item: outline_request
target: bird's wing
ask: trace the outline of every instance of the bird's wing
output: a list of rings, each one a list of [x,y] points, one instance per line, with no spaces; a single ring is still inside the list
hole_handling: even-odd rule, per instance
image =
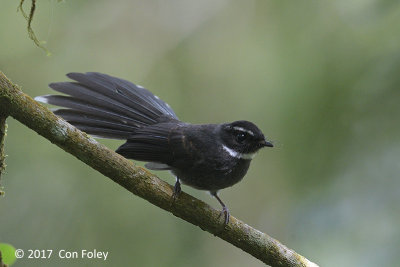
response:
[[[167,165],[171,166],[175,160],[187,157],[187,152],[183,142],[184,140],[183,123],[177,122],[168,122],[148,126],[137,130],[128,138],[127,142],[120,146],[116,151],[118,153],[127,158],[142,161],[156,163],[159,165],[149,164],[149,167],[153,169],[167,169]]]

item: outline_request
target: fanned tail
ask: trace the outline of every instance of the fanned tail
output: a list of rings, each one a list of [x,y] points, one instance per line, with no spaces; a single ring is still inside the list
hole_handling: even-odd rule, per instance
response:
[[[128,139],[130,135],[138,129],[146,126],[155,124],[162,121],[179,120],[168,104],[163,101],[146,89],[128,81],[104,74],[93,72],[87,73],[70,73],[66,75],[76,82],[67,82],[51,83],[49,86],[56,91],[66,94],[68,96],[58,95],[51,95],[39,96],[34,99],[37,101],[63,107],[54,111],[55,114],[60,116],[81,130],[96,137],[118,139]]]

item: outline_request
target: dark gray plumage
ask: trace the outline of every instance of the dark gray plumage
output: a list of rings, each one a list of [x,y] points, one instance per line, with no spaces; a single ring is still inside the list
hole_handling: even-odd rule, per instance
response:
[[[172,109],[163,101],[145,89],[127,81],[104,74],[91,72],[86,74],[80,73],[70,73],[66,75],[77,82],[69,82],[51,83],[49,86],[54,90],[68,95],[69,96],[53,95],[48,95],[37,97],[36,100],[42,102],[67,108],[69,109],[59,109],[53,112],[62,117],[78,128],[97,137],[120,139],[128,139],[134,130],[144,126],[154,124],[166,117],[178,119]]]
[[[70,73],[66,75],[75,82],[50,83],[50,88],[67,95],[48,95],[36,97],[38,101],[63,107],[53,112],[60,116],[81,130],[96,137],[128,140],[115,151],[127,158],[147,162],[146,167],[156,170],[170,170],[178,178],[175,187],[175,197],[180,193],[180,181],[195,188],[210,191],[222,205],[226,224],[229,220],[229,214],[228,210],[217,194],[218,190],[234,185],[242,179],[248,170],[252,158],[259,149],[266,146],[273,146],[270,142],[266,141],[264,135],[256,125],[248,121],[239,121],[221,124],[207,124],[197,125],[181,122],[169,105],[142,87],[127,81],[104,74],[91,72],[87,73]]]

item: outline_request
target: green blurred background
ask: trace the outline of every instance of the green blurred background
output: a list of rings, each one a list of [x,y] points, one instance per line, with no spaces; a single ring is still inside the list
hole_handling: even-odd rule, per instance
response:
[[[225,0],[171,1],[38,1],[33,26],[39,39],[46,41],[52,56],[48,57],[28,39],[26,23],[21,14],[16,12],[18,1],[0,0],[0,69],[27,94],[33,96],[51,93],[47,83],[66,80],[65,74],[72,71],[98,71],[121,77],[145,86],[169,103],[182,120],[197,123],[217,123],[242,119],[253,120],[276,145],[274,149],[264,149],[253,161],[251,169],[241,183],[222,192],[221,196],[234,216],[267,233],[322,266],[397,266],[400,249],[400,141],[400,2],[390,0],[338,1],[229,1]],[[62,260],[54,256],[49,260],[17,260],[15,266],[186,266],[262,266],[261,262],[229,244],[185,222],[133,195],[9,117],[6,143],[7,169],[2,181],[6,195],[0,198],[0,240],[21,249],[67,249],[75,252],[85,248],[109,251],[108,260]],[[219,208],[218,202],[204,193],[184,186],[183,190]],[[115,150],[122,142],[99,140]],[[159,176],[172,184],[174,180],[169,173],[159,172]]]

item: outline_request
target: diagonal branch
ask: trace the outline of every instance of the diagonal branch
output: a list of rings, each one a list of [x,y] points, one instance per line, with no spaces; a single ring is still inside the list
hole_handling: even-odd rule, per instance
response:
[[[0,112],[0,196],[4,195],[3,187],[1,185],[1,178],[3,173],[4,173],[6,166],[5,161],[6,155],[4,151],[4,143],[6,135],[7,129],[6,118],[7,116],[1,112],[1,109]],[[0,261],[0,267],[1,265],[1,259]]]
[[[318,266],[304,257],[289,249],[268,235],[257,230],[232,216],[229,224],[224,227],[220,212],[214,209],[205,203],[189,195],[182,192],[177,200],[172,199],[173,187],[153,174],[138,166],[104,146],[55,115],[45,107],[39,104],[30,97],[22,92],[17,86],[11,83],[4,74],[0,71],[0,110],[13,117],[64,150],[119,184],[132,193],[171,213],[180,218],[199,227],[247,252],[267,264],[274,266]]]

